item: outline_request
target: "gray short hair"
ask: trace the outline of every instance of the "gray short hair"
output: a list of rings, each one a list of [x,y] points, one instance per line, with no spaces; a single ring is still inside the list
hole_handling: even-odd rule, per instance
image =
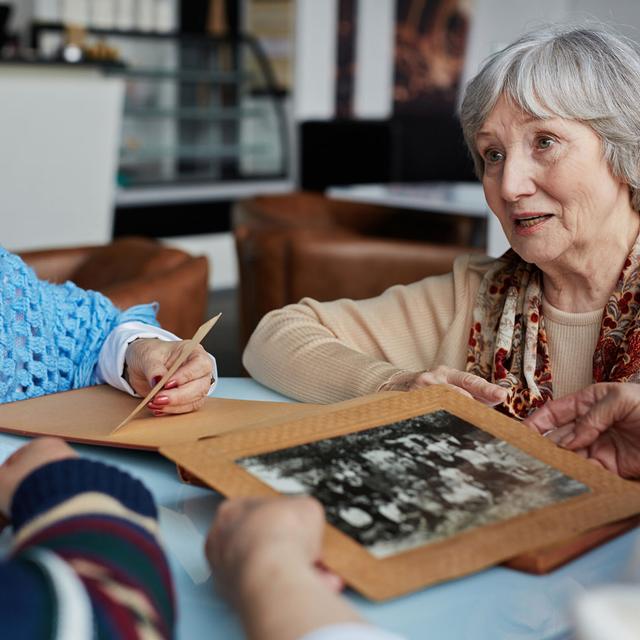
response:
[[[558,28],[548,27],[530,32],[489,58],[479,73],[468,85],[461,109],[461,124],[478,176],[482,177],[485,163],[476,148],[476,135],[499,98],[504,95],[525,111],[538,118],[558,117],[575,120],[590,126],[602,141],[603,153],[614,175],[629,185],[634,209],[640,212],[640,50],[636,44],[603,28],[564,27]]]

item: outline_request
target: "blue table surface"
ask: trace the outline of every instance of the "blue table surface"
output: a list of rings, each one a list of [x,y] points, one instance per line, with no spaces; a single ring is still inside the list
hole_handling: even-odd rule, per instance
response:
[[[413,639],[455,640],[544,639],[571,637],[571,603],[588,588],[624,578],[631,564],[637,563],[637,532],[631,532],[600,547],[546,576],[533,576],[501,567],[492,568],[471,576],[435,586],[383,604],[369,602],[352,592],[345,594],[364,617],[373,623]],[[233,640],[244,636],[235,614],[216,593],[214,582],[203,553],[204,539],[215,511],[222,498],[212,491],[183,484],[178,480],[174,465],[157,454],[130,450],[78,445],[80,453],[118,465],[140,478],[152,489],[159,506],[162,537],[169,555],[175,581],[179,608],[178,639],[203,638]],[[288,400],[247,378],[222,378],[214,393],[216,397],[272,401]],[[9,447],[21,444],[26,438],[0,434],[0,446]],[[0,537],[0,546],[7,550],[10,534],[6,529]]]

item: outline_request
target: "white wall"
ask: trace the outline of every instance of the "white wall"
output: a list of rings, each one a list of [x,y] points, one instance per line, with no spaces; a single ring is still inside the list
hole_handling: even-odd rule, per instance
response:
[[[392,105],[395,10],[395,0],[358,0],[357,8],[358,16],[356,36],[355,57],[357,72],[354,83],[354,98],[353,109],[355,117],[384,119],[390,115]]]
[[[599,21],[609,24],[622,33],[640,42],[640,2],[636,0],[565,0],[511,0],[507,3],[503,0],[476,0],[471,31],[468,44],[467,57],[463,78],[463,86],[479,69],[482,62],[487,56],[506,45],[524,32],[541,25],[570,22],[579,23]]]
[[[471,26],[467,47],[465,66],[462,79],[462,86],[477,73],[484,59],[494,52],[504,47],[524,32],[544,23],[563,22],[567,18],[569,0],[537,0],[533,3],[529,0],[511,0],[507,3],[502,0],[475,0],[475,6],[472,13]]]
[[[329,119],[333,117],[335,106],[335,80],[337,0],[297,0],[296,9],[295,63],[294,76],[294,116],[297,120],[320,119]]]
[[[11,250],[107,242],[111,238],[113,201],[124,86],[122,79],[106,78],[96,69],[14,65],[0,65],[0,103],[3,116],[0,120],[0,181],[2,232],[2,245]]]
[[[335,116],[336,84],[337,28],[338,0],[296,0],[296,15],[294,95],[294,116],[296,120],[331,119]],[[354,114],[364,118],[385,118],[390,114],[392,99],[393,55],[395,8],[395,0],[358,0],[357,6],[358,18],[355,46],[355,59],[358,70],[354,84]]]
[[[640,41],[640,0],[474,0],[466,61],[462,79],[463,85],[475,74],[486,57],[524,32],[543,24],[591,20],[599,20],[612,25],[626,35]],[[297,0],[295,100],[294,115],[296,120],[333,118],[335,114],[335,75],[337,0]],[[355,113],[362,117],[385,118],[391,112],[393,66],[391,61],[394,34],[395,0],[358,0],[359,22],[356,37],[356,64],[360,67],[355,81],[354,100]]]
[[[636,0],[567,0],[568,10],[570,17],[577,20],[594,19],[608,23],[624,34],[640,42],[640,2]]]

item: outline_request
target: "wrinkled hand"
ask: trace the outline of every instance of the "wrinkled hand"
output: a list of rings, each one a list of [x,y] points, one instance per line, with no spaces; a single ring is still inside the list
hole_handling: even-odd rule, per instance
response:
[[[461,371],[442,365],[430,371],[420,372],[402,372],[393,376],[390,380],[380,387],[379,391],[409,391],[427,387],[433,385],[445,385],[451,387],[455,391],[469,397],[473,398],[490,406],[494,406],[503,402],[508,399],[508,391],[501,387],[471,373]]]
[[[219,508],[213,525],[206,540],[205,552],[211,566],[216,573],[218,584],[223,594],[241,606],[238,600],[247,589],[251,589],[253,584],[264,586],[263,577],[276,567],[281,571],[316,571],[328,587],[337,591],[344,586],[340,578],[322,568],[320,561],[324,524],[323,509],[317,501],[311,498],[240,498],[226,501]]]
[[[198,345],[165,385],[163,389],[148,404],[149,409],[156,415],[185,413],[197,410],[202,407],[212,382],[212,361],[202,346]],[[179,356],[185,341],[165,341],[157,339],[138,339],[129,344],[125,356],[127,371],[127,379],[132,388],[144,398],[164,375]]]
[[[525,425],[544,435],[548,434],[550,440],[565,448],[581,454],[605,468],[626,478],[640,478],[640,385],[631,383],[597,383],[557,400],[550,401],[524,421]]]
[[[0,466],[0,512],[7,515],[9,514],[14,493],[20,484],[27,476],[38,468],[49,463],[65,459],[78,457],[77,453],[61,439],[46,437],[33,440],[16,451]]]

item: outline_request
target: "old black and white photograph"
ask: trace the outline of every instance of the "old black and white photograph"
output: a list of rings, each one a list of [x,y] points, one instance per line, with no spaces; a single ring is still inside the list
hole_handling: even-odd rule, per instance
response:
[[[502,521],[589,492],[588,487],[518,449],[446,411],[440,410],[371,429],[241,459],[235,461],[250,474],[280,493],[288,495],[312,495],[324,505],[328,522],[361,544],[376,558],[385,558],[481,526]]]

